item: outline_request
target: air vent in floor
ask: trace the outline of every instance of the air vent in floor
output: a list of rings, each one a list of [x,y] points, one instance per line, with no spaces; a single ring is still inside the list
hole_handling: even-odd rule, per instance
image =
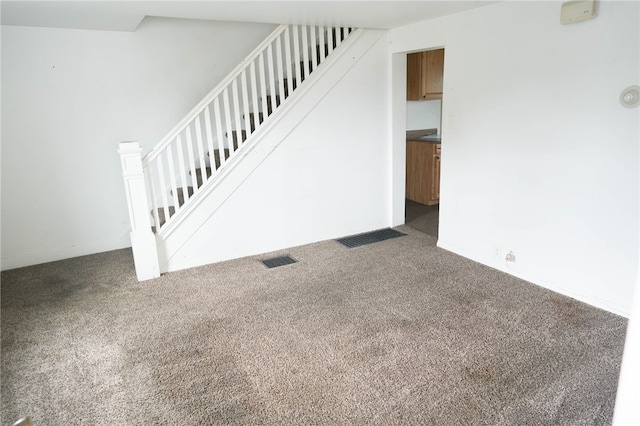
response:
[[[260,261],[268,268],[273,268],[290,264],[297,263],[297,261],[289,256],[282,256],[278,257],[267,259]]]
[[[349,248],[352,248],[373,243],[379,242],[393,238],[404,236],[407,234],[388,228],[379,230],[338,239],[335,240]]]

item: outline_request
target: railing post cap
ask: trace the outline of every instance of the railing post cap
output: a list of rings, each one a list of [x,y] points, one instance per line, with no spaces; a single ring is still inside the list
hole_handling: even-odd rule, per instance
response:
[[[119,147],[118,151],[119,153],[130,152],[140,152],[143,150],[142,149],[139,142],[137,141],[124,141],[119,143],[118,147]]]

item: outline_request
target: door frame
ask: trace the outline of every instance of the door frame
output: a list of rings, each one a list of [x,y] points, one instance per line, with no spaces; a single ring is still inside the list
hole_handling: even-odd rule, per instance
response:
[[[391,145],[390,149],[391,167],[391,190],[390,197],[391,203],[390,212],[391,226],[397,226],[405,224],[406,169],[406,134],[407,128],[406,124],[407,114],[406,86],[407,70],[407,54],[422,51],[444,48],[446,53],[446,46],[436,46],[432,47],[426,47],[416,50],[395,53],[391,53],[391,110],[390,114],[391,118]],[[441,102],[441,113],[440,134],[444,133],[442,116],[444,105],[444,93]],[[442,186],[441,184],[440,197],[440,203],[442,206]],[[441,177],[443,166],[441,161]],[[444,210],[440,208],[440,215]]]

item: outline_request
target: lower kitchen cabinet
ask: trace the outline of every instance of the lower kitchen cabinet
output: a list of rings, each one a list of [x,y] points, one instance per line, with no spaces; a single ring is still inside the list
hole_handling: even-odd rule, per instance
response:
[[[439,203],[440,179],[440,155],[441,145],[433,143],[413,141],[407,141],[406,160],[406,198],[419,203],[427,205],[434,205]]]

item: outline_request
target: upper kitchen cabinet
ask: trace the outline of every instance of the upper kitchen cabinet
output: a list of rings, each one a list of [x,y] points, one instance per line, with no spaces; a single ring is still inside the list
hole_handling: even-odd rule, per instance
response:
[[[407,100],[420,100],[441,99],[443,90],[444,49],[439,49],[435,50],[419,52],[407,55]]]

